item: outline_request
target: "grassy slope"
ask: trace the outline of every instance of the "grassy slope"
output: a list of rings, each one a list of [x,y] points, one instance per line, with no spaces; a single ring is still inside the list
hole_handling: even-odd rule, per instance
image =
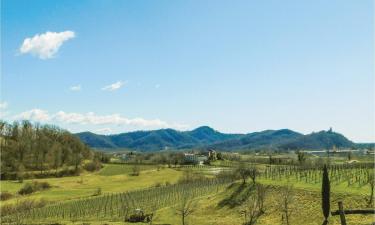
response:
[[[54,187],[49,190],[33,194],[25,198],[42,198],[52,201],[65,200],[89,196],[95,191],[97,187],[101,187],[103,192],[119,192],[152,186],[158,183],[164,183],[167,181],[171,183],[176,182],[183,172],[167,168],[163,168],[159,170],[155,167],[150,166],[142,167],[142,171],[139,177],[130,176],[131,166],[117,165],[107,165],[100,172],[92,174],[82,174],[83,184],[80,183],[81,177],[73,177],[42,179],[50,183]],[[224,225],[241,224],[243,221],[240,212],[243,206],[223,204],[218,204],[225,199],[236,198],[241,198],[241,194],[233,197],[233,195],[240,186],[239,183],[226,191],[217,195],[200,198],[199,203],[196,210],[189,219],[190,224],[205,225],[217,224],[218,225]],[[320,202],[320,184],[307,184],[302,182],[298,182],[293,185],[296,189],[296,196],[293,204],[294,210],[292,217],[292,224],[306,224],[317,225],[322,223],[322,216]],[[344,206],[347,208],[365,208],[364,195],[368,194],[368,186],[360,187],[348,187],[343,183],[339,185],[332,185],[332,210],[337,209],[337,199],[344,199]],[[259,182],[273,186],[270,190],[266,203],[266,213],[259,220],[257,224],[281,224],[281,217],[279,203],[279,185],[285,185],[287,180],[275,181],[260,179]],[[180,219],[175,213],[173,207],[169,207],[158,210],[155,219],[155,224],[180,224]],[[363,216],[352,215],[347,216],[348,224],[370,224],[372,221],[372,216]],[[9,191],[15,193],[23,184],[6,181],[1,181],[1,185],[2,191]],[[99,221],[87,221],[92,225],[107,223],[110,224],[124,224],[123,222]],[[339,224],[339,218],[335,217],[330,220],[332,224]],[[15,202],[19,197],[12,200],[6,201],[6,203]],[[237,193],[246,193],[246,188],[243,190]],[[74,224],[65,220],[64,224]]]
[[[321,183],[307,183],[300,181],[299,182],[294,179],[290,179],[288,182],[286,179],[279,180],[259,179],[259,182],[263,184],[274,185],[279,185],[281,186],[289,184],[293,184],[295,188],[303,189],[309,191],[313,191],[320,192],[321,188]],[[338,184],[332,183],[331,184],[331,192],[334,193],[349,194],[353,194],[357,195],[364,196],[368,195],[370,192],[370,187],[369,185],[365,185],[361,187],[357,185],[353,185],[349,187],[348,187],[346,182],[342,182]]]
[[[240,213],[242,206],[237,206],[233,207],[227,206],[220,207],[218,206],[221,201],[228,198],[238,187],[237,185],[226,192],[219,195],[201,199],[199,202],[199,206],[195,212],[189,219],[191,224],[208,225],[223,225],[242,224],[243,218]],[[321,210],[320,195],[318,192],[314,192],[297,189],[294,198],[291,224],[321,225],[323,220]],[[281,224],[281,216],[279,204],[279,189],[276,187],[272,187],[266,200],[266,213],[260,217],[257,224],[268,225]],[[332,209],[336,209],[338,199],[344,198],[346,207],[353,208],[365,207],[365,203],[362,198],[354,195],[333,195]],[[156,223],[179,224],[179,219],[174,213],[173,208],[167,208],[160,211],[156,218]],[[347,216],[348,224],[364,225],[372,223],[372,216],[354,216]],[[330,224],[339,224],[339,217],[330,218]]]
[[[101,169],[98,173],[98,175],[107,176],[120,175],[127,174],[131,174],[133,170],[134,166],[125,164],[106,164],[103,169]],[[140,166],[136,166],[141,170],[139,171],[144,171],[151,170],[155,171],[155,170],[164,168],[164,166],[160,166],[159,168],[155,165],[138,165]]]
[[[0,203],[3,204],[13,203],[18,200],[29,198],[42,198],[49,201],[56,201],[67,200],[85,197],[92,195],[99,186],[101,188],[103,193],[110,192],[121,192],[153,186],[159,183],[163,183],[167,182],[174,183],[178,180],[182,172],[166,168],[163,168],[158,171],[156,167],[145,170],[142,170],[140,176],[132,176],[128,174],[131,172],[125,172],[121,175],[110,175],[111,173],[115,174],[119,174],[118,170],[121,171],[131,171],[131,167],[124,169],[124,165],[116,165],[108,164],[102,171],[93,174],[87,173],[74,177],[53,178],[39,179],[37,181],[45,181],[51,184],[52,188],[48,190],[37,192],[25,197],[19,196],[10,200]],[[24,185],[20,183],[12,181],[1,181],[1,192],[7,191],[13,193],[15,193]],[[106,176],[100,175],[102,172]],[[26,180],[24,182],[30,182],[30,180]],[[81,184],[81,178],[83,182]]]
[[[197,199],[198,202],[197,207],[193,214],[188,218],[189,224],[204,225],[225,225],[242,224],[243,218],[240,212],[244,206],[233,204],[222,204],[223,200],[243,198],[244,193],[251,191],[251,185],[247,185],[241,188],[241,184],[236,184],[224,192],[217,195],[207,196]],[[318,225],[322,224],[323,220],[321,210],[320,193],[316,191],[308,191],[296,188],[292,208],[291,224]],[[280,197],[280,188],[277,186],[271,186],[266,199],[265,208],[266,212],[258,220],[258,225],[268,225],[281,224]],[[332,194],[332,210],[337,209],[337,200],[344,199],[345,208],[366,208],[365,202],[362,197],[352,194]],[[168,224],[173,225],[180,224],[180,217],[176,215],[173,207],[167,207],[157,211],[153,225],[162,224]],[[348,224],[364,225],[372,222],[372,216],[348,215],[347,220]],[[103,223],[112,224],[126,224],[130,225],[133,223],[127,223],[111,221],[96,221],[85,221],[92,225],[102,225]],[[330,225],[340,225],[339,216],[330,218]],[[74,223],[67,221],[63,221],[64,224],[80,224],[84,221],[78,221]]]

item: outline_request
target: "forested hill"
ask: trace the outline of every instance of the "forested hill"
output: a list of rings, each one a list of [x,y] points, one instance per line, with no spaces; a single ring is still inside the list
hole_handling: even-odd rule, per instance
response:
[[[88,146],[87,146],[76,136],[55,126],[45,125],[35,125],[27,121],[17,122],[9,124],[0,120],[0,132],[1,166],[1,176],[9,176],[9,174],[22,173],[25,171],[40,171],[40,173],[49,170],[56,170],[61,167],[66,166],[70,166],[77,169],[83,160],[92,157],[93,153]]]
[[[171,129],[164,129],[149,131],[140,131],[111,135],[100,135],[89,132],[85,132],[76,134],[83,142],[94,148],[105,148],[110,149],[125,148],[143,151],[153,151],[167,149],[200,148],[213,148],[219,150],[237,150],[266,149],[285,150],[310,149],[314,150],[319,149],[328,149],[334,146],[340,148],[348,148],[358,146],[342,135],[331,130],[327,131],[322,131],[305,135],[288,129],[274,130],[268,130],[246,134],[225,134],[217,131],[207,126],[203,126],[191,131],[185,131],[183,132]]]
[[[244,136],[240,134],[227,134],[221,133],[207,126],[203,126],[194,130],[181,132],[173,129],[164,129],[149,131],[140,131],[111,135],[100,135],[89,132],[84,132],[76,134],[83,142],[94,148],[126,148],[145,151],[160,150],[168,148],[190,148],[209,145],[218,142]]]
[[[286,129],[280,130],[268,130],[260,132],[256,132],[248,134],[240,138],[221,142],[211,146],[218,149],[229,150],[258,149],[292,150],[319,150],[332,149],[333,147],[342,148],[347,148],[358,147],[357,145],[349,140],[341,134],[331,131],[322,131],[305,135]]]

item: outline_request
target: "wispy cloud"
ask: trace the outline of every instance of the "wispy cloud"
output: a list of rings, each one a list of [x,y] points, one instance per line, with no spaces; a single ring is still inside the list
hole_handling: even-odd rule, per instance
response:
[[[5,102],[0,102],[0,110],[3,110],[8,108],[8,103],[4,101]]]
[[[1,118],[5,117],[8,113],[7,111],[8,107],[8,103],[4,101],[5,102],[0,102],[0,118]]]
[[[160,84],[156,84],[155,87],[156,89],[160,88],[161,85]]]
[[[149,120],[141,118],[136,118],[130,119],[122,116],[118,114],[104,115],[96,115],[95,113],[91,112],[85,114],[75,113],[69,113],[62,111],[57,112],[59,113],[54,114],[53,118],[59,122],[74,123],[82,124],[101,125],[129,125],[143,127],[167,127],[170,125],[166,122],[158,119]]]
[[[81,85],[74,85],[76,86],[71,86],[70,89],[72,91],[81,91]]]
[[[31,109],[33,110],[26,111],[14,116],[13,119],[18,120],[28,120],[42,122],[49,122],[51,119],[51,117],[47,111],[39,109]]]
[[[103,87],[102,90],[107,91],[114,91],[122,87],[122,86],[126,83],[122,81],[118,81],[114,83]]]
[[[26,54],[28,53],[37,56],[41,59],[49,59],[53,57],[57,53],[64,42],[75,37],[75,32],[67,30],[69,31],[57,32],[51,32],[47,31],[46,33],[40,34],[36,34],[35,36],[26,38],[23,42],[19,50],[21,54]]]
[[[110,134],[114,131],[110,128],[98,128],[100,129],[96,129],[94,132],[98,134]]]
[[[134,118],[127,118],[118,114],[102,115],[98,115],[92,112],[84,113],[86,114],[60,111],[56,113],[51,114],[44,110],[38,109],[33,109],[28,111],[23,112],[13,117],[13,119],[18,120],[26,119],[28,120],[40,122],[55,122],[65,124],[92,125],[101,126],[105,125],[122,126],[129,126],[141,128],[169,128],[184,129],[188,127],[187,125],[175,123],[169,123],[165,121],[158,119],[145,119],[140,117]]]

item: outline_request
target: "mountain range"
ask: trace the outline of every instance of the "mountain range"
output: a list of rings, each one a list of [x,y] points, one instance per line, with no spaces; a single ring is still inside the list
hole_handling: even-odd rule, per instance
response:
[[[239,150],[273,149],[276,150],[293,150],[304,149],[313,150],[337,148],[350,148],[359,146],[342,135],[331,130],[325,131],[315,132],[305,135],[288,129],[272,130],[268,130],[244,134],[232,134],[222,133],[207,126],[202,126],[190,131],[180,131],[172,129],[163,129],[148,131],[139,131],[109,135],[101,135],[90,132],[82,132],[76,134],[84,143],[93,148],[114,150],[119,149],[129,149],[141,151],[156,151],[168,149],[190,149],[194,148],[203,149],[213,149],[226,151]]]

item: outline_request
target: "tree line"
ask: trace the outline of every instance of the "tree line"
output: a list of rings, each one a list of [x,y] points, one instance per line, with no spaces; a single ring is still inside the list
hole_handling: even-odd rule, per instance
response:
[[[32,123],[28,121],[16,121],[11,124],[4,121],[0,121],[0,139],[1,161],[1,179],[22,179],[26,171],[33,171],[40,174],[53,171],[57,172],[60,167],[69,168],[74,171],[78,171],[80,165],[84,159],[91,159],[100,158],[100,156],[95,154],[75,136],[67,131],[52,125],[41,125],[37,123]]]

